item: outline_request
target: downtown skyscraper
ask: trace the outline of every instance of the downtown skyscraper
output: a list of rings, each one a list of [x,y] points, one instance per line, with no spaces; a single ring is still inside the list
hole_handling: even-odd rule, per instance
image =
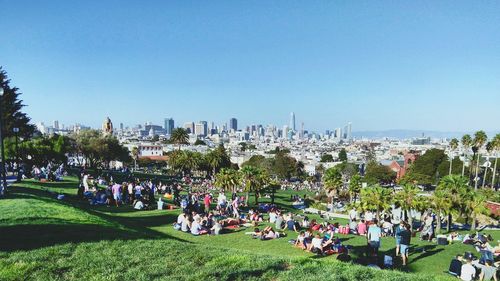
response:
[[[171,118],[165,118],[164,123],[164,128],[165,132],[167,135],[171,135],[173,130],[175,126],[174,120]]]
[[[295,114],[296,113],[292,112],[291,111],[290,118],[289,128],[294,132],[296,131],[296,127]]]

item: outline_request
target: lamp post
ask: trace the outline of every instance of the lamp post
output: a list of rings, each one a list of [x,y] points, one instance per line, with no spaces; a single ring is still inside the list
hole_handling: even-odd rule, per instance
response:
[[[3,180],[2,181],[2,187],[0,190],[0,196],[4,196],[7,189],[6,175],[5,166],[5,154],[3,138],[2,129],[3,121],[2,114],[3,116],[2,109],[2,101],[4,93],[4,90],[2,85],[0,85],[0,143],[1,163],[1,167],[0,167]]]
[[[19,157],[18,139],[19,128],[14,126],[13,131],[15,135],[15,140],[16,158],[16,171],[17,173],[16,182],[20,182],[21,180],[20,168]]]

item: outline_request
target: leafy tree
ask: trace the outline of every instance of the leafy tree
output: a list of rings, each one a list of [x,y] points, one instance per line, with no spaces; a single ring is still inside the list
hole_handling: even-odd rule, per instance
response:
[[[391,190],[384,188],[379,185],[374,185],[366,188],[361,189],[361,205],[364,210],[376,210],[376,216],[377,220],[380,220],[380,213],[390,208],[391,194]]]
[[[437,180],[442,176],[448,174],[447,172],[441,176],[438,172],[438,168],[442,162],[447,161],[447,157],[442,149],[432,149],[428,150],[414,162],[410,170],[410,173],[415,173],[428,176],[433,180],[433,184]]]
[[[332,155],[330,154],[323,154],[321,157],[320,163],[321,162],[323,163],[328,162],[333,162],[334,160]]]
[[[427,185],[431,185],[433,182],[431,177],[426,175],[419,174],[414,172],[411,172],[411,168],[410,167],[410,171],[406,173],[403,177],[399,179],[398,183],[402,185],[407,184],[414,184],[414,185],[418,184]]]
[[[389,183],[395,180],[397,174],[393,171],[387,166],[382,165],[373,161],[372,161],[367,164],[367,166],[365,175],[365,179],[369,184]]]
[[[0,66],[0,85],[4,92],[2,96],[0,96],[0,103],[2,123],[2,135],[4,139],[15,136],[12,128],[19,128],[18,136],[25,139],[31,137],[35,130],[35,126],[30,123],[30,119],[26,114],[21,111],[25,105],[23,103],[19,98],[21,94],[18,88],[10,86],[10,79],[8,79],[7,73]]]
[[[197,139],[194,144],[196,146],[205,146],[207,145],[206,142],[200,139]]]
[[[209,166],[212,170],[214,175],[222,168],[229,168],[231,165],[230,157],[227,152],[223,145],[221,144],[215,149],[206,154],[206,158]]]
[[[342,148],[340,151],[338,157],[339,155],[339,161],[343,162],[347,162],[348,160],[347,156],[347,152],[346,152],[345,148]]]
[[[437,169],[437,174],[442,175],[453,174],[460,175],[463,165],[463,163],[458,156],[454,159],[449,161],[444,161],[440,163]],[[451,170],[450,168],[450,164],[452,165]]]
[[[172,132],[172,133],[170,137],[170,142],[179,146],[178,148],[180,151],[181,145],[190,143],[189,142],[189,135],[187,131],[183,128],[175,128]]]
[[[83,156],[87,160],[86,162],[90,167],[95,168],[105,166],[111,161],[115,160],[125,162],[131,162],[131,158],[128,149],[122,146],[114,136],[110,135],[105,135],[96,130],[86,130],[88,131],[83,131],[78,134],[72,136],[75,140],[75,147],[74,154]]]

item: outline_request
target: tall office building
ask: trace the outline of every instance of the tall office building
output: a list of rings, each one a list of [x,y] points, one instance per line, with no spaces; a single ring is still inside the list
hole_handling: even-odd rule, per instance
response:
[[[190,134],[194,134],[195,132],[195,127],[194,122],[188,122],[184,123],[184,129],[186,129],[186,131]]]
[[[59,123],[56,119],[53,124],[54,129],[57,129],[55,130],[59,129]]]
[[[235,118],[231,118],[229,122],[229,129],[232,130],[236,131],[238,130],[237,127],[238,129],[237,123],[237,119]]]
[[[123,130],[124,128],[124,127],[123,123],[120,123],[120,130]]]
[[[348,140],[352,140],[352,123],[350,122],[348,122],[347,129],[347,138]]]
[[[195,129],[194,131],[195,135],[199,136],[203,136],[203,137],[207,136],[208,132],[208,123],[205,121],[201,121],[195,124]]]
[[[167,135],[171,135],[174,128],[175,128],[175,124],[173,119],[171,118],[165,118],[164,123],[164,128],[165,132]]]
[[[295,118],[295,113],[293,112],[291,112],[290,117],[290,121],[289,128],[293,131],[295,132],[296,131]]]

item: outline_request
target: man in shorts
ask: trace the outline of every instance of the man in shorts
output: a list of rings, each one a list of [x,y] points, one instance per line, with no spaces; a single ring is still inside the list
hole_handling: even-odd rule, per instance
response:
[[[411,238],[411,232],[408,224],[401,222],[402,226],[400,232],[400,246],[399,244],[402,261],[402,265],[406,267],[408,260],[409,249]]]

